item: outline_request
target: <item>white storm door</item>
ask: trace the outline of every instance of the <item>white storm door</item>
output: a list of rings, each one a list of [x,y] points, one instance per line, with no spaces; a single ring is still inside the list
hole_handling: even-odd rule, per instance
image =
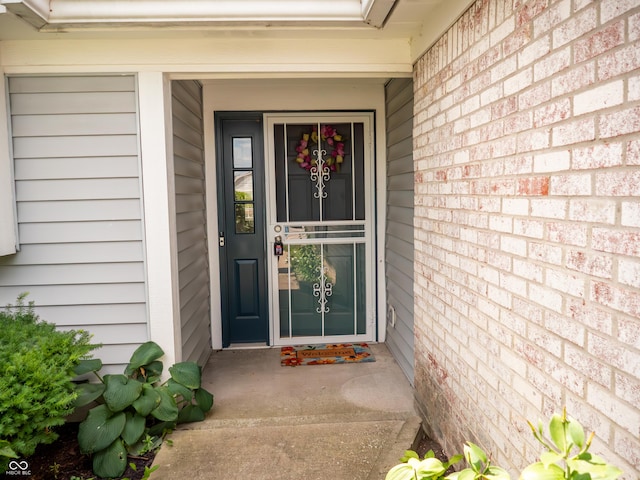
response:
[[[310,343],[339,343],[375,340],[375,297],[373,179],[374,166],[372,138],[373,116],[366,114],[311,114],[265,115],[267,203],[267,235],[269,252],[271,337],[274,345]]]

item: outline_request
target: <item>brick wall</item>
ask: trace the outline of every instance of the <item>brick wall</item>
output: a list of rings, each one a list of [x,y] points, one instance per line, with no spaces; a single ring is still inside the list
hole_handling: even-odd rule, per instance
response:
[[[474,440],[492,452],[495,460],[515,474],[541,452],[525,422],[550,416],[564,407],[597,435],[593,448],[626,471],[625,479],[640,476],[640,6],[637,0],[478,0],[415,65],[415,240],[416,390],[430,432],[450,454],[461,451],[464,440]]]

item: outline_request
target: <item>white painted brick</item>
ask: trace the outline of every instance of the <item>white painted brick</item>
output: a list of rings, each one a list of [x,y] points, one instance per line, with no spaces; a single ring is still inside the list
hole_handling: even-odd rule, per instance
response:
[[[638,5],[636,0],[602,0],[601,5],[601,21],[603,24],[615,18],[620,16],[624,13],[632,9],[637,7]]]
[[[585,341],[585,327],[579,323],[565,317],[565,316],[550,312],[545,312],[545,320],[544,324],[545,328],[559,336],[578,346],[583,346]],[[565,343],[565,355],[566,357],[567,347]]]
[[[640,431],[640,413],[637,409],[633,409],[617,399],[610,390],[602,388],[599,384],[590,383],[587,387],[587,401],[618,425],[632,434],[637,435]]]
[[[632,202],[630,200],[629,202],[623,201],[621,208],[621,223],[623,226],[634,227],[640,227],[640,200]]]
[[[523,396],[527,397],[527,392],[531,393],[532,388],[531,385],[525,385],[523,378],[526,374],[526,364],[521,357],[517,356],[510,349],[504,348],[500,348],[500,359],[506,368],[514,371],[518,377],[514,377],[515,389]]]
[[[529,201],[526,199],[515,199],[505,198],[502,203],[502,213],[506,214],[526,216],[529,212]]]
[[[531,300],[544,307],[552,310],[558,313],[562,313],[563,298],[561,294],[551,289],[535,284],[529,284],[529,297]]]
[[[510,236],[502,236],[500,240],[500,247],[502,251],[525,257],[527,254],[527,244],[526,240]]]
[[[546,35],[525,47],[518,54],[518,68],[522,68],[534,62],[550,52],[551,48],[551,41],[549,35]]]
[[[567,213],[567,200],[545,199],[531,199],[531,215],[535,217],[542,217],[560,219],[566,218]]]
[[[515,16],[511,16],[506,18],[503,22],[491,31],[490,36],[490,44],[493,46],[498,44],[512,33],[514,29],[515,23]]]
[[[564,359],[568,365],[575,369],[587,378],[598,383],[606,388],[610,388],[612,381],[612,369],[586,352],[583,348],[579,348],[570,344],[564,344]]]
[[[506,290],[515,294],[525,297],[527,296],[527,283],[525,280],[514,275],[509,275],[501,272],[500,277],[500,286]]]
[[[602,223],[609,224],[614,224],[616,216],[617,202],[610,200],[603,200],[596,198],[588,198],[590,199],[569,200],[569,219],[580,222]]]
[[[592,194],[592,178],[591,174],[573,174],[571,175],[553,175],[551,178],[549,194],[553,196],[586,196]]]
[[[506,216],[490,215],[489,220],[489,226],[491,230],[509,233],[511,233],[513,229],[513,221],[511,217]]]
[[[585,279],[582,277],[565,273],[566,272],[552,269],[547,269],[546,274],[546,280],[545,284],[553,289],[572,295],[579,298],[584,298],[586,289],[585,284]]]
[[[622,104],[624,100],[624,87],[623,80],[619,80],[607,84],[601,85],[581,93],[575,95],[573,100],[574,108],[574,114],[579,115],[592,112],[599,110],[608,108]]]
[[[633,101],[640,100],[640,76],[637,76],[629,78],[628,83],[628,87],[627,96],[629,101]]]
[[[530,87],[532,83],[533,72],[532,68],[527,68],[504,80],[503,84],[503,88],[505,96],[508,96],[521,91],[525,89]]]
[[[618,260],[618,281],[622,283],[633,287],[640,288],[640,261],[633,259],[628,259],[621,256]]]
[[[533,170],[535,173],[552,172],[565,171],[569,169],[570,163],[570,152],[566,150],[562,150],[554,152],[534,155],[534,162]]]
[[[513,234],[520,235],[533,238],[541,239],[544,234],[544,224],[542,221],[538,221],[525,219],[514,219],[514,227]],[[528,207],[528,201],[527,203],[527,209]]]

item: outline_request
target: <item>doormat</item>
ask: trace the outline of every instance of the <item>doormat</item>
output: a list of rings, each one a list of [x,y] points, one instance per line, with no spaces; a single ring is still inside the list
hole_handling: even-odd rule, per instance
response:
[[[281,366],[316,365],[353,363],[374,362],[375,358],[368,344],[364,343],[356,344],[326,344],[310,345],[290,346],[281,348]]]

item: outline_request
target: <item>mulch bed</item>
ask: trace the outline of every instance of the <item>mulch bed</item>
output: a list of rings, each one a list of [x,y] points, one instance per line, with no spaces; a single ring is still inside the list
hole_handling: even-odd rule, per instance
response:
[[[71,480],[74,476],[78,480],[103,480],[93,474],[91,458],[87,455],[81,454],[77,440],[78,423],[68,423],[58,429],[59,438],[50,445],[39,445],[34,455],[27,459],[31,476],[13,476],[5,475],[1,478],[26,478],[32,480]],[[150,467],[155,457],[155,453],[150,453],[140,457],[129,457],[128,462],[136,464],[137,472],[128,466],[122,477],[132,480],[139,480],[143,477],[145,466]]]

